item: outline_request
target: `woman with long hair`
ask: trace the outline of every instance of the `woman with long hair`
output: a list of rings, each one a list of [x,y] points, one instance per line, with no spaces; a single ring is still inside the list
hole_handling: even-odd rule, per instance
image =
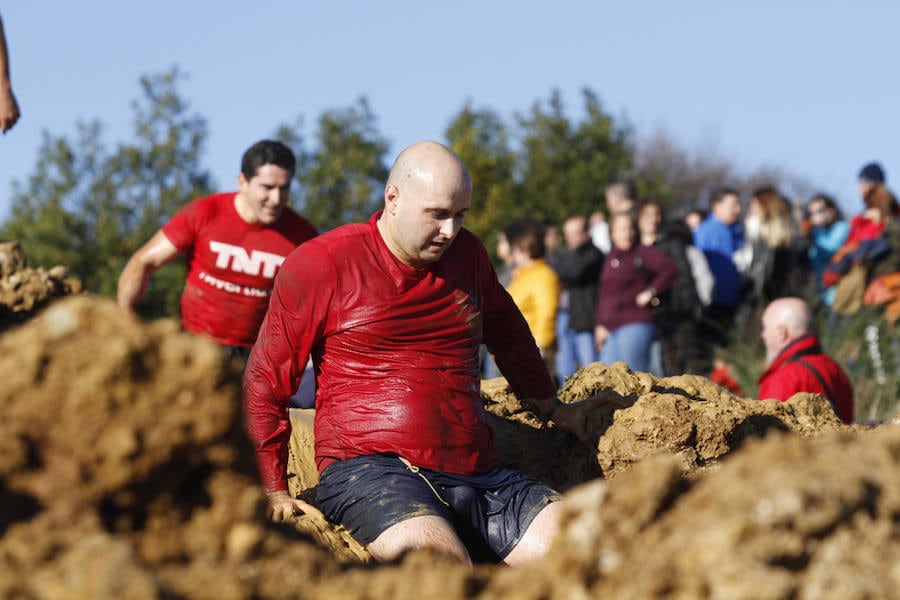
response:
[[[824,306],[830,307],[834,301],[835,287],[825,287],[822,281],[822,277],[834,254],[843,244],[848,236],[850,225],[844,218],[840,209],[833,198],[825,194],[819,193],[810,200],[807,206],[808,217],[810,226],[809,236],[810,238],[809,257],[812,263],[815,275],[815,290],[817,296]]]
[[[740,325],[751,325],[758,322],[757,311],[775,298],[796,295],[802,292],[804,270],[800,268],[800,258],[795,241],[797,230],[792,217],[790,205],[774,186],[763,186],[754,192],[744,221],[745,245],[734,258],[743,276],[744,287],[738,321]]]

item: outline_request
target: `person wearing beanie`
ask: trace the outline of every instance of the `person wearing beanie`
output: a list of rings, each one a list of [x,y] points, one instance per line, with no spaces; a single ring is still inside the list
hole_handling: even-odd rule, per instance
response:
[[[859,188],[861,196],[865,197],[874,186],[878,184],[884,184],[886,179],[885,174],[880,164],[876,162],[870,162],[862,167],[858,176],[859,184]]]

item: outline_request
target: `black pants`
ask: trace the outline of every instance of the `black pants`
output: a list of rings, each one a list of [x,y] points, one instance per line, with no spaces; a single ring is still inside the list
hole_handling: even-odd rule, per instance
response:
[[[697,347],[699,351],[695,357],[697,368],[703,369],[704,374],[708,375],[712,370],[715,353],[717,348],[726,348],[729,344],[734,322],[736,307],[715,304],[711,304],[705,308],[697,325]]]

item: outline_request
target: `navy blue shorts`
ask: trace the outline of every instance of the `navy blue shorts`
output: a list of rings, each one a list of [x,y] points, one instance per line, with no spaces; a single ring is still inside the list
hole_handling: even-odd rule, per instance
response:
[[[415,516],[429,515],[442,517],[453,525],[475,562],[501,561],[517,544],[537,514],[548,504],[561,498],[558,493],[544,485],[512,469],[499,466],[482,475],[459,475],[424,469],[414,472],[398,457],[391,455],[371,455],[334,462],[324,470],[316,487],[316,502],[330,521],[345,526],[354,538],[366,546],[391,526]]]

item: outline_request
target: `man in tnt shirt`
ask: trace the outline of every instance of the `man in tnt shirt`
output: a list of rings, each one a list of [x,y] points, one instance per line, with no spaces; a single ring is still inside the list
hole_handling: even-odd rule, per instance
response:
[[[317,235],[316,228],[287,206],[291,181],[294,175],[296,163],[292,151],[281,142],[264,140],[253,145],[244,153],[237,180],[239,191],[216,194],[193,200],[182,208],[146,243],[127,262],[118,281],[118,305],[131,313],[144,297],[149,279],[154,272],[184,253],[188,253],[188,274],[181,300],[181,315],[183,326],[187,331],[212,340],[226,347],[231,355],[246,357],[254,343],[268,304],[275,276],[284,259],[295,247]]]

